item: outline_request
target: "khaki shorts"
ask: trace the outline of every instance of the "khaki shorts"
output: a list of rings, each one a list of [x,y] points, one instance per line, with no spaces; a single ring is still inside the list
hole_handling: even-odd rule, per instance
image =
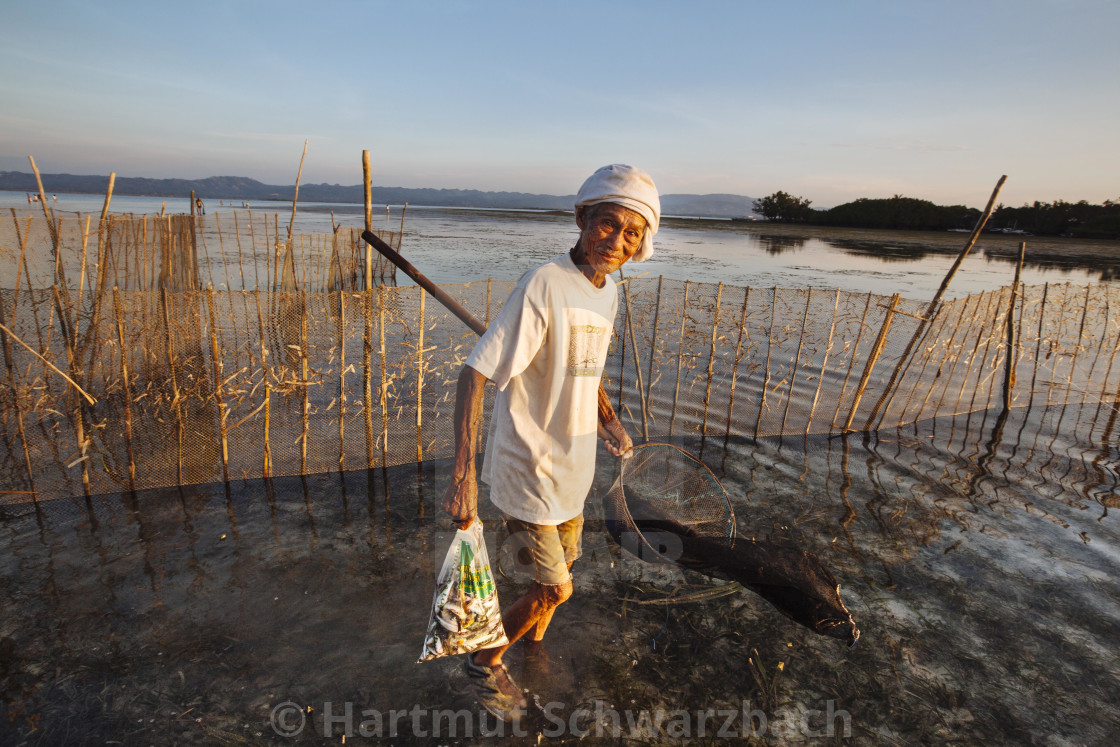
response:
[[[509,533],[509,556],[516,558],[514,572],[524,574],[543,585],[560,585],[572,580],[568,566],[582,555],[582,532],[584,520],[581,514],[576,517],[558,525],[542,525],[530,523],[502,515]]]

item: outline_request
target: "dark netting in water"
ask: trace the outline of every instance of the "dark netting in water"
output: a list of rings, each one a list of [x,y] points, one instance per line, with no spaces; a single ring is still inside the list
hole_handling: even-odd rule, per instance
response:
[[[648,528],[639,526],[640,520],[651,518],[642,514],[632,498],[639,495],[643,504],[650,506],[696,536],[732,538],[735,534],[735,516],[727,495],[719,481],[707,466],[687,452],[671,444],[650,443],[635,447],[632,458],[621,461],[620,474],[604,497],[604,517],[617,539],[632,532],[632,539],[642,544],[641,557],[652,562],[676,562],[671,548],[666,548],[659,537],[650,534]]]

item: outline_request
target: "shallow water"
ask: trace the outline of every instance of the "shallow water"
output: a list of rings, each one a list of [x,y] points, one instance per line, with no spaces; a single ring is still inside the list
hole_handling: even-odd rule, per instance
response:
[[[931,298],[969,236],[948,232],[873,231],[666,217],[656,237],[654,258],[644,263],[626,265],[625,274],[755,287],[823,288],[889,295],[895,293],[919,301]],[[573,216],[565,212],[481,210],[409,206],[405,215],[401,252],[419,269],[438,284],[494,279],[517,280],[524,272],[569,250],[578,235]],[[1025,284],[1120,282],[1114,265],[1120,242],[1027,237],[1029,245],[1057,258],[1045,264],[1028,262],[1021,275]],[[1015,266],[1003,254],[1016,251],[1021,237],[984,234],[961,267],[947,291],[948,299],[1011,285]],[[359,228],[364,222],[361,205],[300,203],[294,222],[295,233],[329,234],[333,223]],[[103,196],[62,194],[54,208],[63,216],[100,213]],[[159,214],[163,197],[114,197],[112,211]],[[401,207],[375,206],[373,228],[395,231],[402,227]],[[291,203],[253,202],[253,214],[275,213],[285,228],[291,212]],[[25,194],[0,191],[0,208],[27,209]],[[212,235],[200,255],[213,251],[218,267],[239,261],[231,246],[225,263],[218,256],[218,243]],[[0,283],[14,287],[15,252],[9,262],[0,263]],[[190,211],[187,199],[166,201],[168,211]],[[231,211],[209,201],[209,215]],[[224,288],[222,270],[215,270],[215,288]],[[403,273],[398,273],[397,283],[412,284]],[[233,288],[241,288],[235,276]]]
[[[702,578],[643,563],[621,552],[604,534],[599,498],[614,480],[615,463],[601,453],[574,598],[557,613],[542,653],[515,646],[506,658],[516,679],[538,695],[544,712],[515,735],[535,744],[536,736],[618,742],[613,736],[649,739],[641,718],[662,719],[662,735],[685,741],[754,732],[771,742],[850,734],[861,742],[1106,743],[1120,731],[1120,717],[1105,706],[1120,686],[1113,645],[1120,636],[1120,584],[1115,575],[1120,547],[1120,436],[1097,404],[1046,412],[976,413],[863,438],[682,442],[718,474],[734,503],[740,534],[795,541],[832,567],[863,635],[854,650],[798,627],[748,592],[669,607],[644,602],[711,586]],[[377,737],[396,743],[428,743],[435,723],[444,741],[476,737],[497,724],[479,716],[457,659],[417,664],[435,576],[453,533],[438,508],[446,464],[416,466],[153,492],[8,506],[1,525],[4,611],[0,629],[0,741],[50,743],[285,742],[300,723],[299,740]],[[502,540],[488,505],[483,511],[494,559]],[[501,578],[498,589],[507,605],[522,588],[518,579]]]

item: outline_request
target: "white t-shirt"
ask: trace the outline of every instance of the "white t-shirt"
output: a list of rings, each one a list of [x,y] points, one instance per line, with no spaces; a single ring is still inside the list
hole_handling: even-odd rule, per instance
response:
[[[465,362],[497,385],[499,391],[493,408],[481,479],[490,486],[491,501],[508,516],[536,524],[557,525],[580,514],[594,477],[598,422],[597,395],[618,306],[616,284],[608,277],[603,288],[595,288],[567,254],[527,272],[515,287],[502,310]]]

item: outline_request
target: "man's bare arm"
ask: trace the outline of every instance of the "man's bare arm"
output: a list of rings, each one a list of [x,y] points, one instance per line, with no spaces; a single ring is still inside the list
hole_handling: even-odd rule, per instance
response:
[[[598,431],[599,437],[603,439],[608,452],[617,457],[628,458],[632,455],[633,442],[623,427],[620,420],[616,415],[607,395],[601,384],[598,391],[598,414],[599,418]]]
[[[488,379],[472,367],[464,365],[458,378],[454,418],[455,440],[455,456],[451,484],[445,492],[443,506],[461,528],[467,528],[477,516],[478,491],[475,465],[480,425],[482,418],[485,387]]]

